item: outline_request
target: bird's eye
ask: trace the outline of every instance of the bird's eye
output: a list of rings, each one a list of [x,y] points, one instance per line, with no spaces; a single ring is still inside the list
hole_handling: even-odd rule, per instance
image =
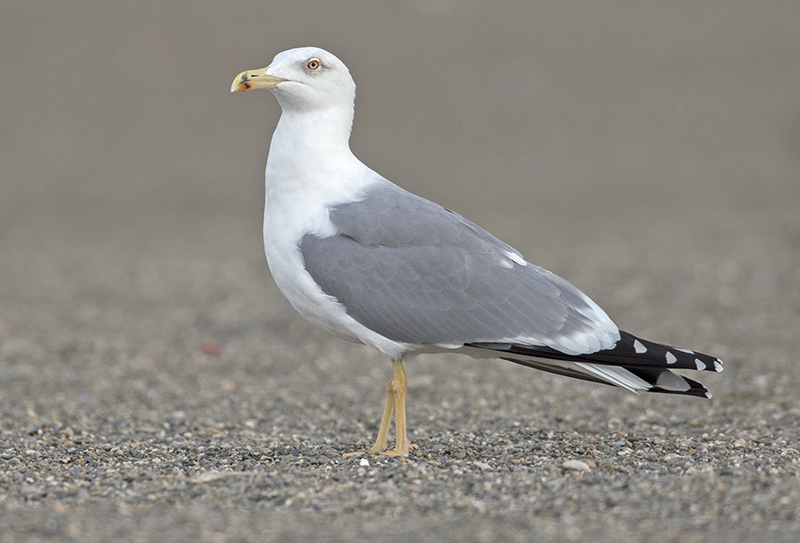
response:
[[[320,61],[316,59],[311,59],[307,64],[307,68],[310,70],[316,70],[321,66]]]

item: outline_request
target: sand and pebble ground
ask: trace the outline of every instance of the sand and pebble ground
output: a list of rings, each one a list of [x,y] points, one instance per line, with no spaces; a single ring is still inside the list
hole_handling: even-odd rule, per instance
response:
[[[0,20],[0,63],[3,67],[0,129],[0,543],[142,541],[402,542],[429,541],[797,542],[800,538],[800,248],[800,4],[795,0],[704,2],[477,2],[469,0],[313,3],[291,0],[182,3],[77,1],[11,2]],[[693,374],[715,394],[713,400],[633,394],[498,362],[437,355],[407,362],[409,435],[416,446],[407,460],[355,454],[369,447],[377,432],[390,365],[383,355],[315,330],[294,313],[269,278],[260,239],[264,157],[279,109],[268,93],[229,94],[230,81],[242,70],[266,65],[276,52],[300,45],[320,45],[343,58],[359,85],[352,147],[365,162],[395,182],[463,214],[517,247],[529,260],[567,278],[595,299],[622,328],[645,338],[713,354],[725,360],[725,372]]]
[[[270,281],[261,255],[217,261],[161,239],[162,257],[114,252],[112,242],[57,244],[42,258],[10,243],[4,256],[0,333],[0,531],[3,541],[197,540],[338,541],[466,540],[519,542],[541,533],[552,539],[643,541],[654,537],[685,541],[795,541],[800,534],[800,377],[795,363],[800,253],[791,236],[776,237],[785,242],[771,258],[760,243],[742,244],[739,252],[688,249],[680,243],[644,261],[625,256],[624,240],[605,251],[586,249],[596,266],[584,270],[565,248],[557,264],[613,303],[610,311],[639,324],[645,337],[669,338],[718,354],[727,361],[724,373],[701,375],[714,393],[713,400],[634,394],[545,374],[508,363],[433,355],[408,362],[410,437],[417,446],[407,460],[350,453],[368,448],[377,430],[389,364],[378,352],[338,340],[310,327],[292,312]],[[678,252],[693,265],[673,265]]]

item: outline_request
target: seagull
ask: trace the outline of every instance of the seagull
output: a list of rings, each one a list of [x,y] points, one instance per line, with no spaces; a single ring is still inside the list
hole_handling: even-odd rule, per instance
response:
[[[453,211],[402,189],[366,166],[351,151],[349,143],[354,113],[355,83],[343,61],[321,48],[305,47],[280,52],[268,67],[241,72],[232,83],[231,92],[269,89],[283,109],[270,144],[265,177],[264,247],[273,280],[293,307],[311,323],[341,338],[375,347],[392,359],[392,379],[386,384],[387,398],[377,438],[369,452],[407,457],[411,447],[406,428],[406,377],[402,360],[421,353],[456,352],[479,358],[498,358],[555,374],[620,387],[627,390],[712,397],[705,386],[670,370],[723,371],[722,362],[717,357],[648,341],[621,330],[596,303],[566,280],[527,261],[519,251]],[[388,451],[388,438],[393,417],[395,425],[395,448]]]

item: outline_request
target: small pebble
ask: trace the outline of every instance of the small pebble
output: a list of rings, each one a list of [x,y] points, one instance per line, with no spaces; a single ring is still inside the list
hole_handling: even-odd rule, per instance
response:
[[[577,460],[569,460],[562,463],[562,468],[566,470],[581,471],[589,471],[590,467],[587,463]]]

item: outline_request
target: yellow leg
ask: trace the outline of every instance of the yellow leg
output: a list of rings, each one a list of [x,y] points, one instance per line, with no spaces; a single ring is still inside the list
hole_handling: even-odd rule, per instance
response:
[[[375,443],[370,450],[371,453],[383,453],[386,449],[388,445],[388,436],[391,423],[395,410],[395,397],[392,391],[393,381],[386,382],[386,389],[387,395],[385,407],[382,417],[381,423],[378,435]]]
[[[410,445],[407,435],[406,420],[406,399],[407,379],[401,360],[392,361],[393,375],[392,379],[386,383],[387,399],[377,439],[370,452],[400,456],[408,456]],[[395,416],[396,446],[392,452],[385,452],[388,444],[388,436],[391,419]]]
[[[396,396],[395,401],[395,416],[396,446],[394,450],[394,454],[400,456],[407,457],[409,453],[410,443],[407,436],[406,417],[406,399],[407,381],[405,372],[401,361],[392,361],[393,367],[393,379],[396,384],[394,391]]]

